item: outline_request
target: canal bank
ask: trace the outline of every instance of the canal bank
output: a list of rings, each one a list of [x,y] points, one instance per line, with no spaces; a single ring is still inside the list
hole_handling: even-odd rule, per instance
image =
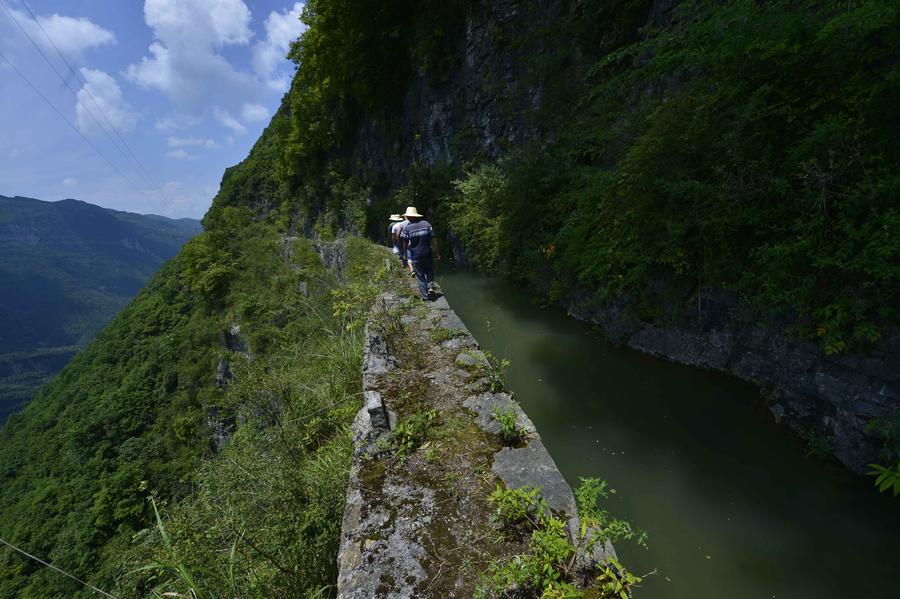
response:
[[[529,293],[499,281],[465,272],[451,272],[438,275],[450,304],[485,349],[511,360],[508,384],[541,433],[546,445],[570,484],[580,476],[601,476],[619,491],[609,509],[642,525],[650,534],[648,550],[623,545],[617,548],[635,571],[657,569],[659,574],[648,579],[639,595],[654,598],[786,597],[803,599],[857,596],[889,597],[900,587],[900,572],[893,566],[900,554],[900,503],[875,492],[869,480],[862,480],[836,465],[805,456],[806,448],[793,435],[776,424],[754,388],[734,378],[674,364],[608,344],[588,326],[566,317],[560,309],[537,309]]]

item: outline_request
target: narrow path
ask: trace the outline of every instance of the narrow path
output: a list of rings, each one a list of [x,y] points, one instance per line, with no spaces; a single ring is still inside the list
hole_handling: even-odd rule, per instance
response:
[[[401,597],[472,597],[481,574],[493,560],[506,560],[525,551],[525,539],[507,539],[491,525],[488,496],[500,482],[511,488],[529,484],[542,487],[549,506],[577,526],[575,499],[530,421],[508,394],[489,392],[491,368],[470,333],[442,296],[428,304],[416,299],[412,281],[399,277],[394,290],[381,295],[367,325],[363,382],[366,404],[354,422],[355,454],[349,483],[339,562],[338,596],[342,598]],[[520,448],[502,447],[492,413],[495,407],[515,410],[519,428],[527,433]]]

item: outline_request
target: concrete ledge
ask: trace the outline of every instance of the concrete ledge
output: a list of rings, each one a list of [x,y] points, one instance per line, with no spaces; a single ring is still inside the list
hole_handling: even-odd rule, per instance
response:
[[[481,480],[482,489],[491,489],[498,481],[510,489],[528,485],[539,487],[550,508],[567,520],[570,537],[575,543],[579,528],[576,498],[543,443],[533,423],[510,394],[485,392],[488,380],[479,377],[487,363],[474,338],[443,297],[427,304],[406,300],[400,294],[386,293],[379,298],[365,331],[363,369],[363,404],[353,423],[354,456],[349,478],[338,560],[337,596],[342,599],[470,596],[474,585],[470,574],[457,567],[445,568],[447,555],[482,538],[491,527],[485,491],[480,491],[479,505],[483,505],[476,520],[464,516],[460,506],[473,498],[447,490],[427,472],[422,479],[423,454],[408,457],[421,464],[414,477],[409,470],[371,456],[384,448],[383,441],[396,426],[397,416],[387,406],[397,401],[404,418],[414,414],[401,402],[413,400],[409,393],[436,393],[441,402],[429,404],[431,409],[446,411],[466,420],[471,434],[482,440],[479,470],[464,472],[466,480]],[[417,368],[401,362],[373,323],[385,313],[405,324],[423,356]],[[520,447],[501,447],[498,435],[501,427],[493,416],[494,410],[514,410],[518,429],[524,434]],[[451,444],[443,449],[445,459],[462,459],[466,450]],[[598,545],[593,558],[598,559],[615,554],[609,543]]]

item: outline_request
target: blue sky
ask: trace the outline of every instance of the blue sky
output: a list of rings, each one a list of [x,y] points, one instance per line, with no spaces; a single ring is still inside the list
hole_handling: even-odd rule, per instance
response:
[[[74,198],[111,208],[176,217],[201,217],[209,206],[225,168],[243,159],[275,111],[295,69],[284,57],[290,41],[302,34],[301,3],[283,0],[23,0],[0,0],[0,51],[128,180],[111,167],[0,58],[0,195],[21,195],[46,200]],[[68,84],[64,84],[19,27],[31,37]],[[117,138],[122,137],[146,171],[144,175]],[[79,74],[76,79],[56,51],[56,47]],[[37,24],[26,9],[36,14]]]

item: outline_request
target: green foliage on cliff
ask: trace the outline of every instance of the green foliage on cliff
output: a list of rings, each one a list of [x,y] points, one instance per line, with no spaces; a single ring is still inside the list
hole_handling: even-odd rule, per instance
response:
[[[220,396],[215,384],[216,362],[225,351],[222,332],[228,328],[225,316],[212,308],[223,304],[233,276],[238,286],[252,275],[237,276],[229,270],[251,272],[258,258],[244,249],[263,232],[244,219],[234,219],[228,226],[201,234],[188,243],[180,254],[164,266],[137,298],[41,392],[22,414],[12,416],[0,434],[0,529],[6,539],[79,575],[110,584],[119,554],[130,544],[132,535],[150,522],[146,496],[151,488],[175,500],[190,493],[194,469],[210,445],[204,411]],[[72,597],[80,590],[79,586],[6,550],[1,556],[0,595],[28,597]]]
[[[266,287],[254,286],[252,295],[241,292],[232,304],[237,321],[257,323],[248,333],[249,355],[232,355],[232,380],[216,405],[219,419],[240,423],[228,444],[215,456],[204,461],[194,478],[194,491],[181,502],[163,501],[163,529],[151,526],[136,535],[134,547],[121,566],[123,574],[151,563],[159,566],[119,577],[124,596],[147,596],[152,592],[201,592],[220,597],[305,597],[331,594],[352,445],[349,425],[361,402],[362,332],[349,325],[357,311],[365,313],[367,306],[357,305],[349,312],[335,304],[335,297],[373,298],[381,288],[386,272],[377,272],[383,258],[369,243],[356,239],[337,247],[347,258],[343,282],[326,270],[306,239],[290,242],[291,259],[286,263],[276,250],[265,253],[272,266],[256,274],[273,281]],[[307,294],[297,292],[299,284],[306,283]]]
[[[352,241],[349,266],[339,277],[326,273],[308,242],[283,240],[299,230],[329,240],[342,230],[372,230],[373,198],[393,195],[379,166],[353,164],[352,149],[361,126],[381,119],[387,147],[395,147],[405,86],[416,70],[436,79],[459,60],[466,15],[486,8],[477,2],[310,0],[302,17],[311,29],[290,51],[300,69],[282,105],[246,160],[226,172],[205,228],[78,357],[0,432],[0,533],[9,540],[99,585],[129,595],[191,591],[171,565],[181,566],[198,587],[237,596],[304,596],[331,584],[349,445],[347,427],[358,385],[358,320],[379,278],[366,245]],[[795,319],[800,332],[819,339],[826,353],[866,347],[897,322],[900,303],[900,184],[897,136],[900,92],[898,8],[886,0],[839,6],[808,2],[684,2],[665,29],[636,34],[646,15],[647,2],[575,2],[570,17],[533,33],[559,50],[536,58],[535,77],[551,90],[532,116],[557,130],[541,147],[518,148],[497,165],[466,155],[453,164],[407,165],[407,187],[392,196],[394,203],[424,206],[468,246],[475,264],[519,279],[550,278],[555,294],[587,289],[602,299],[638,298],[652,315],[660,310],[659,281],[688,299],[708,287],[725,287],[761,310]],[[0,595],[23,597],[85,596],[77,584],[0,549]],[[214,455],[209,438],[217,421],[235,428],[230,444]],[[576,47],[597,60],[584,72],[572,67]],[[149,497],[157,499],[171,548],[155,524]],[[128,573],[155,560],[165,567]],[[230,373],[216,372],[223,358],[230,362]]]
[[[601,300],[626,294],[656,303],[649,290],[661,279],[686,296],[708,285],[728,288],[768,313],[796,316],[798,332],[819,339],[826,354],[865,347],[898,321],[900,301],[900,192],[897,102],[900,98],[900,18],[895,2],[877,1],[832,8],[810,4],[802,11],[792,2],[682,2],[672,24],[601,59],[590,68],[579,103],[569,109],[569,123],[558,143],[523,154],[503,165],[509,184],[487,204],[462,187],[457,199],[451,199],[451,223],[482,223],[479,230],[494,229],[506,252],[483,247],[476,232],[461,226],[453,231],[472,245],[474,261],[500,267],[512,276],[527,278],[549,270],[561,289],[592,289]],[[484,178],[483,168],[467,176],[470,188]]]
[[[172,542],[199,584],[220,591],[232,583],[234,596],[299,596],[331,584],[350,452],[349,422],[359,403],[361,337],[345,326],[334,298],[372,299],[381,281],[376,270],[382,263],[369,243],[354,239],[333,249],[348,256],[340,278],[326,270],[308,240],[283,241],[270,225],[250,222],[249,211],[232,207],[220,211],[214,227],[188,243],[126,310],[42,392],[23,414],[13,416],[0,437],[0,525],[4,538],[108,590],[132,597],[184,589],[166,572],[127,573],[163,556],[148,497],[158,497]],[[80,586],[7,550],[0,552],[0,595],[23,597],[79,597]],[[212,453],[212,426],[236,429],[232,441],[218,454]],[[332,293],[346,287],[375,287],[375,292]],[[233,544],[239,565],[229,567],[227,555]],[[232,364],[225,372],[216,369],[223,358]]]
[[[0,529],[7,540],[79,575],[109,581],[111,561],[128,545],[132,534],[144,526],[148,516],[144,487],[158,488],[173,498],[188,492],[191,472],[209,444],[202,434],[184,434],[203,430],[202,395],[211,391],[220,331],[201,307],[198,300],[178,280],[183,261],[177,258],[165,266],[129,306],[36,397],[23,413],[11,416],[0,434]],[[22,597],[72,597],[80,590],[79,586],[8,551],[0,552],[0,595]]]
[[[169,570],[129,573],[139,566],[166,558],[148,498],[157,497],[171,542],[198,585],[243,596],[303,596],[332,584],[350,447],[348,424],[358,402],[361,343],[357,333],[344,326],[347,315],[365,313],[364,303],[378,293],[360,289],[379,286],[376,268],[383,264],[366,241],[339,242],[329,250],[344,256],[339,276],[326,270],[308,240],[287,240],[282,232],[297,217],[270,162],[287,135],[279,127],[280,113],[245,161],[227,173],[220,193],[204,221],[207,230],[190,241],[112,323],[51,382],[22,414],[14,415],[0,433],[0,533],[7,540],[103,588],[127,597],[185,589]],[[41,597],[88,596],[78,584],[5,549],[0,550],[0,596]],[[213,431],[224,428],[235,435],[220,453],[214,453]],[[231,546],[239,565],[227,563]]]

